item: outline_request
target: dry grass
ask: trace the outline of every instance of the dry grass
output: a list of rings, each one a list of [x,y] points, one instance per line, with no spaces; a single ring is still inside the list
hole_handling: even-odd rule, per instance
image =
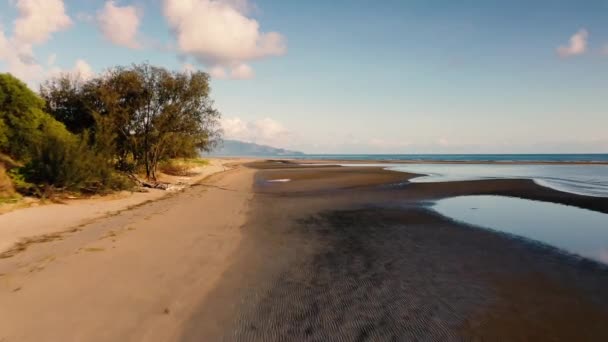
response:
[[[5,198],[11,198],[15,197],[16,193],[11,180],[7,174],[4,165],[0,163],[0,201]]]
[[[192,159],[175,159],[169,160],[164,162],[159,165],[159,170],[163,173],[168,175],[179,176],[189,176],[193,174],[192,169],[198,167],[208,165],[208,161],[203,159],[198,159],[194,158]]]

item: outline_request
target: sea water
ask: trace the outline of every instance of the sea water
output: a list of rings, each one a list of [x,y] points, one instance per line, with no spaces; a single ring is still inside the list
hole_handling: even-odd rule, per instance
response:
[[[514,164],[506,163],[476,164],[451,164],[447,163],[437,164],[426,163],[422,164],[406,164],[392,163],[364,164],[348,163],[341,166],[370,166],[383,167],[389,170],[419,174],[422,176],[413,178],[409,182],[418,183],[464,181],[490,179],[529,179],[542,186],[565,192],[587,196],[600,197],[608,197],[608,165],[596,164]]]
[[[537,164],[400,164],[391,164],[388,169],[397,171],[415,173],[425,175],[411,180],[413,182],[442,182],[489,179],[530,179],[540,185],[561,191],[587,196],[608,197],[608,165],[577,164],[573,165]]]
[[[567,252],[608,264],[608,214],[601,213],[569,206],[551,203],[499,196],[460,196],[437,201],[432,208],[445,216],[461,222],[518,236],[559,248]]]
[[[395,161],[400,160],[429,162],[430,161],[447,161],[470,162],[608,162],[608,154],[318,154],[314,155],[310,154],[305,155],[283,156],[283,158],[308,159],[335,160],[384,160]]]

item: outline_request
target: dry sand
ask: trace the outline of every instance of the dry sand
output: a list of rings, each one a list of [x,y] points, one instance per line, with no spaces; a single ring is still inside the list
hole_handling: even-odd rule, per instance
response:
[[[231,160],[211,159],[209,165],[191,170],[194,175],[186,177],[170,176],[164,175],[163,181],[175,184],[180,183],[170,191],[155,189],[147,189],[147,192],[123,192],[107,196],[85,199],[67,199],[60,203],[51,203],[16,209],[0,215],[0,254],[12,247],[19,242],[45,235],[73,229],[104,217],[146,202],[157,200],[167,195],[172,191],[176,191],[185,186],[190,185],[203,179],[208,176],[226,169],[225,164],[235,162]]]
[[[26,251],[0,260],[0,341],[168,341],[177,339],[182,324],[190,315],[195,305],[202,301],[227,266],[241,238],[240,227],[244,224],[251,193],[253,171],[241,169],[237,169],[216,174],[206,179],[203,183],[162,199],[83,226],[80,231],[66,234],[55,240],[30,246]],[[31,208],[36,212],[54,207]]]

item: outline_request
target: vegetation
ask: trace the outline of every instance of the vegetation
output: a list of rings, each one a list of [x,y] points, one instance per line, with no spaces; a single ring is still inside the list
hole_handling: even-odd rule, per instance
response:
[[[172,165],[168,160],[172,158],[189,158],[197,156],[200,150],[211,150],[219,139],[219,114],[214,108],[210,97],[209,76],[203,72],[179,73],[145,64],[128,67],[116,67],[97,77],[86,81],[66,74],[49,80],[41,88],[39,97],[23,83],[9,74],[0,74],[0,188],[9,193],[13,188],[22,193],[43,195],[49,191],[62,190],[84,192],[100,192],[121,189],[131,185],[127,173],[144,172],[148,178],[155,181],[159,164]],[[6,185],[6,174],[12,179],[12,185]]]
[[[169,175],[182,176],[186,176],[191,173],[191,169],[194,167],[204,166],[208,164],[208,160],[193,158],[185,158],[181,159],[170,159],[164,161],[159,164],[159,169],[164,173]]]
[[[131,171],[139,167],[144,169],[148,178],[156,179],[156,173],[159,162],[175,157],[194,157],[202,150],[212,150],[219,137],[219,112],[213,108],[210,97],[209,76],[205,73],[171,72],[165,69],[144,64],[126,68],[120,67],[112,69],[100,77],[84,82],[65,75],[47,82],[41,89],[41,93],[47,104],[47,111],[74,133],[78,134],[84,131],[89,131],[93,141],[116,158],[118,170]]]

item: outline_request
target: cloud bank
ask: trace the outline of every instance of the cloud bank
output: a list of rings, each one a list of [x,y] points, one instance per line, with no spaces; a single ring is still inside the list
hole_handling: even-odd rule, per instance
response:
[[[163,0],[163,12],[170,27],[176,39],[179,52],[184,55],[193,57],[200,63],[210,68],[211,76],[219,78],[245,79],[254,77],[254,71],[247,63],[253,60],[274,56],[278,56],[286,53],[286,45],[284,37],[278,32],[262,32],[257,21],[247,16],[251,8],[250,2],[243,0]]]
[[[65,8],[63,0],[17,0],[15,4],[19,14],[18,18],[14,21],[14,37],[15,41],[21,44],[39,44],[48,40],[53,32],[64,30],[71,26],[72,21],[65,12]]]
[[[247,121],[237,117],[238,118],[222,118],[221,125],[224,132],[224,138],[273,146],[274,147],[285,147],[292,136],[292,132],[280,123],[270,118],[265,118],[251,121]]]
[[[55,65],[57,57],[54,53],[47,57],[46,65],[41,64],[34,55],[33,48],[37,45],[44,43],[50,39],[53,33],[68,29],[72,24],[72,20],[67,14],[63,0],[18,0],[10,3],[16,7],[18,15],[14,22],[13,35],[9,37],[0,26],[0,63],[4,65],[3,69],[29,84],[30,87],[35,88],[39,82],[50,76],[55,76],[63,72],[79,73],[84,79],[93,76],[93,71],[89,64],[79,59],[71,70],[63,70]]]
[[[33,46],[46,42],[55,32],[69,28],[72,24],[72,20],[67,16],[63,0],[18,0],[12,3],[16,8],[19,16],[14,20],[13,37],[8,37],[0,27],[0,62],[5,63],[5,69],[17,77],[35,84],[36,80],[42,79],[47,71],[44,66],[38,63],[33,53]]]
[[[135,49],[141,47],[137,40],[138,29],[140,25],[141,15],[135,6],[118,6],[115,1],[111,0],[106,2],[104,8],[98,13],[97,18],[98,27],[106,39],[117,45]]]

